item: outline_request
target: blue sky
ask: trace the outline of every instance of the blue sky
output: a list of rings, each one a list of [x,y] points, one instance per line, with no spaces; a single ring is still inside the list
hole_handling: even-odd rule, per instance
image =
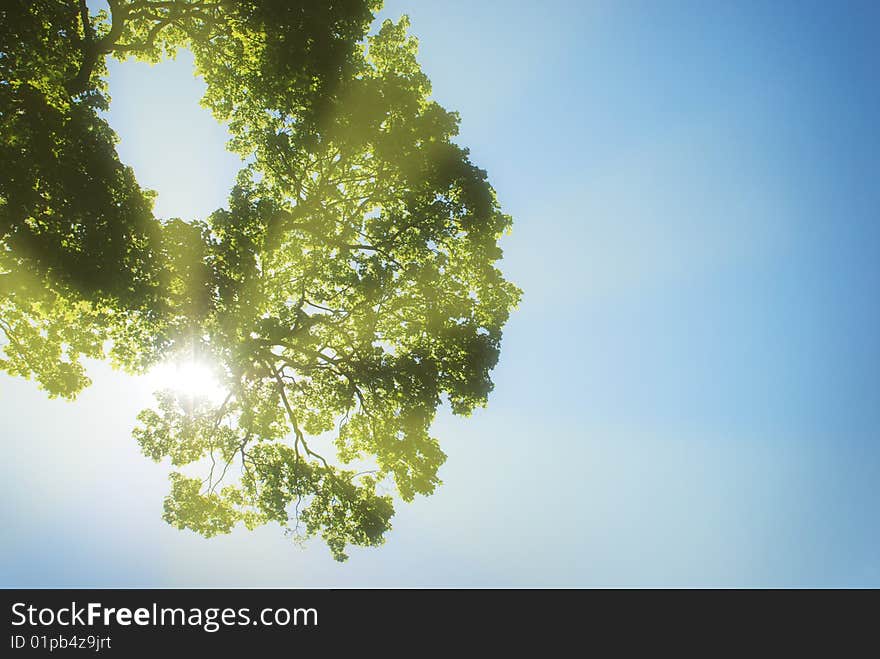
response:
[[[170,528],[160,520],[166,469],[143,458],[129,434],[136,414],[150,399],[146,383],[94,366],[95,385],[74,404],[49,400],[30,383],[0,376],[6,456],[0,486],[5,531],[0,551],[0,583],[6,585],[527,586],[880,586],[880,392],[880,233],[878,43],[880,12],[873,3],[544,2],[391,0],[381,16],[410,15],[437,101],[462,113],[461,141],[488,172],[515,230],[504,242],[504,272],[526,292],[507,329],[491,405],[468,420],[441,414],[434,429],[449,457],[438,494],[400,507],[385,547],[352,551],[349,563],[338,565],[318,540],[296,548],[274,527],[208,540]],[[223,150],[225,132],[195,103],[202,89],[185,54],[173,63],[111,65],[112,124],[121,136],[120,152],[146,186],[159,190],[158,214],[197,218],[222,205],[239,162]]]

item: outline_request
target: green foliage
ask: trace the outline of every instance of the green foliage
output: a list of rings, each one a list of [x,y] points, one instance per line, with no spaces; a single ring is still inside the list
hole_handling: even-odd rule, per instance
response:
[[[346,559],[345,547],[381,545],[393,514],[391,488],[405,501],[434,492],[445,456],[429,429],[443,400],[462,416],[487,403],[505,322],[521,293],[498,271],[499,239],[511,226],[483,172],[455,142],[459,118],[433,101],[405,18],[365,37],[377,2],[359,0],[331,2],[114,0],[108,17],[59,3],[10,3],[0,36],[0,150],[0,326],[7,338],[3,369],[36,380],[51,394],[71,397],[88,383],[80,359],[108,354],[120,366],[138,371],[161,359],[193,359],[216,366],[226,394],[222,404],[171,390],[157,394],[157,406],[140,413],[134,435],[146,456],[175,466],[164,514],[168,523],[209,536],[229,532],[239,521],[249,528],[275,521],[297,535],[321,535],[338,561]],[[197,222],[153,218],[150,198],[115,154],[113,133],[96,111],[106,105],[104,55],[157,61],[183,47],[191,48],[208,87],[203,103],[231,128],[231,148],[247,159],[224,208]]]

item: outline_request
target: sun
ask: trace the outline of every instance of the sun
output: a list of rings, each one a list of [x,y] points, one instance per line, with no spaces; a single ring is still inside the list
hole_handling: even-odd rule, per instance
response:
[[[186,359],[161,363],[146,374],[147,383],[154,391],[168,389],[185,396],[206,400],[213,403],[221,403],[225,397],[226,392],[220,383],[213,368],[207,363]]]

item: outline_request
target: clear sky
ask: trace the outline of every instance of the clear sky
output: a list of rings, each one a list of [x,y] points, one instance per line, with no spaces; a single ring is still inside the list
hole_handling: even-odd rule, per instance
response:
[[[209,540],[170,528],[161,519],[167,469],[143,458],[130,434],[136,413],[150,401],[147,383],[94,366],[95,384],[73,404],[49,400],[31,383],[0,376],[4,457],[0,474],[0,584],[21,586],[232,585],[277,586],[576,586],[605,585],[880,586],[880,184],[880,93],[878,79],[880,11],[874,2],[623,2],[474,0],[388,0],[383,18],[409,13],[436,100],[462,114],[461,141],[488,172],[515,230],[504,242],[503,271],[526,292],[507,329],[490,405],[468,420],[442,413],[434,429],[449,457],[438,494],[399,506],[386,546],[352,552],[348,564],[336,564],[318,539],[299,549],[273,527]],[[120,153],[145,186],[158,189],[160,216],[202,217],[223,203],[239,162],[223,150],[225,133],[196,102],[203,88],[184,53],[175,63],[111,65],[112,123],[121,136]]]

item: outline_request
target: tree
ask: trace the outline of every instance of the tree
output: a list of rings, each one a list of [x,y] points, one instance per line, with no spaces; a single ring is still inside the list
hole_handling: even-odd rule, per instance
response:
[[[504,325],[521,292],[500,274],[498,239],[511,227],[482,171],[470,162],[467,150],[454,143],[459,118],[430,99],[430,84],[416,62],[416,41],[407,35],[408,21],[385,22],[375,36],[365,36],[378,3],[352,0],[333,2],[110,1],[111,15],[90,17],[84,4],[22,3],[1,45],[3,149],[24,151],[46,139],[46,129],[16,105],[28,93],[57,104],[70,140],[100,134],[104,151],[71,170],[108,193],[85,208],[67,163],[47,157],[32,171],[4,161],[0,192],[6,277],[24,284],[5,296],[1,326],[7,337],[8,371],[35,376],[50,393],[72,395],[86,383],[77,361],[76,376],[54,372],[80,355],[101,355],[105,342],[116,364],[137,371],[161,359],[194,359],[214,366],[227,394],[223,403],[170,391],[157,393],[157,407],[141,412],[134,434],[146,456],[174,465],[164,519],[207,536],[276,521],[294,534],[321,535],[339,561],[348,545],[380,545],[393,517],[392,485],[403,501],[434,492],[445,456],[429,428],[444,399],[458,415],[486,404]],[[199,221],[157,220],[148,212],[150,199],[115,155],[112,132],[94,110],[106,104],[104,55],[154,60],[188,46],[208,86],[203,102],[232,132],[231,148],[246,159],[226,207]],[[11,213],[18,190],[45,180],[64,193]],[[126,237],[121,246],[88,243],[88,231],[103,231],[95,216]],[[54,241],[40,252],[18,238],[34,222]],[[81,320],[40,332],[51,306]],[[58,238],[70,225],[83,243]],[[75,123],[77,112],[89,119],[85,128]],[[63,152],[70,144],[52,136]]]

